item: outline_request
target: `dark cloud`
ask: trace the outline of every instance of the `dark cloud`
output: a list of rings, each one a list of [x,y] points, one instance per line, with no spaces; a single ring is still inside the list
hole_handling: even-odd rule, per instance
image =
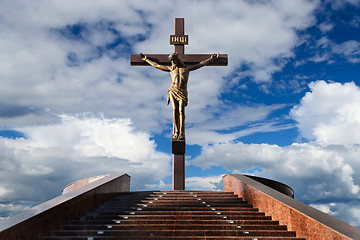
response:
[[[0,118],[10,118],[19,117],[31,114],[39,114],[44,111],[40,109],[39,108],[30,106],[12,105],[0,105]]]

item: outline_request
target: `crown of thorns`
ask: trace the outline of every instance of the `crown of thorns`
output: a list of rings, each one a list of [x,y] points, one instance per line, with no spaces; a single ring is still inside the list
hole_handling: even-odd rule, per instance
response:
[[[171,54],[170,54],[168,58],[169,60],[170,61],[171,61],[178,58],[178,54],[175,52]]]

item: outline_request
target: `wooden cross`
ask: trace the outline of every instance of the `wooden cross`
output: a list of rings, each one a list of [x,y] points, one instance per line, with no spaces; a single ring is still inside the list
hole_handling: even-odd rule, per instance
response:
[[[170,44],[175,46],[174,50],[182,61],[186,66],[197,65],[201,62],[205,61],[207,66],[226,66],[228,63],[228,58],[227,54],[221,54],[215,61],[210,59],[211,63],[209,62],[209,58],[211,58],[212,54],[185,54],[184,45],[188,44],[188,36],[184,34],[184,18],[175,18],[175,34],[170,36]],[[172,143],[173,163],[173,190],[185,190],[185,139],[179,141],[173,139]],[[146,58],[155,63],[162,65],[166,65],[170,66],[171,62],[169,60],[169,54],[146,54]],[[142,60],[140,54],[131,54],[131,65],[138,66],[149,66],[149,63]],[[177,71],[174,69],[170,71],[173,75],[173,71]],[[167,69],[165,66],[162,66],[161,71],[164,67]],[[154,66],[154,63],[151,64]]]
[[[170,36],[170,44],[174,46],[174,52],[177,52],[181,60],[187,65],[194,65],[209,58],[212,54],[185,54],[185,47],[184,45],[188,43],[188,36],[184,34],[184,18],[175,18],[175,34]],[[149,59],[162,65],[170,65],[170,61],[168,59],[169,54],[146,54]],[[220,54],[220,57],[214,62],[209,64],[208,66],[227,66],[228,62],[228,54]],[[140,54],[131,54],[131,65],[136,66],[148,66],[148,64],[141,59]]]

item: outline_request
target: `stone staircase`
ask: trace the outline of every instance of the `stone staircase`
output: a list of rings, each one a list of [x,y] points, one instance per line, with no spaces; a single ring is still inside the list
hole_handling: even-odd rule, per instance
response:
[[[77,239],[91,240],[106,239],[223,239],[270,240],[286,239],[291,240],[304,240],[304,238],[297,238],[295,232],[287,230],[287,226],[281,226],[278,221],[273,221],[271,216],[267,216],[251,205],[236,196],[232,193],[224,192],[182,191],[163,191],[159,192],[137,192],[121,193],[114,198],[88,213],[73,220],[59,229],[51,231],[48,236],[39,239],[44,240]]]

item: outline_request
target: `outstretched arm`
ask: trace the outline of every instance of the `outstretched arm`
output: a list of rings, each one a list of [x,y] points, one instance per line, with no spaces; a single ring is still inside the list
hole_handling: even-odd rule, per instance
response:
[[[140,56],[142,60],[146,62],[150,65],[158,69],[165,71],[170,72],[170,71],[169,67],[162,65],[159,64],[147,58],[147,55],[140,53]]]
[[[218,59],[220,54],[219,53],[217,54],[212,54],[211,57],[206,60],[203,61],[196,65],[194,65],[190,67],[189,66],[189,71],[191,71],[196,70],[209,64],[213,62],[217,59]]]

